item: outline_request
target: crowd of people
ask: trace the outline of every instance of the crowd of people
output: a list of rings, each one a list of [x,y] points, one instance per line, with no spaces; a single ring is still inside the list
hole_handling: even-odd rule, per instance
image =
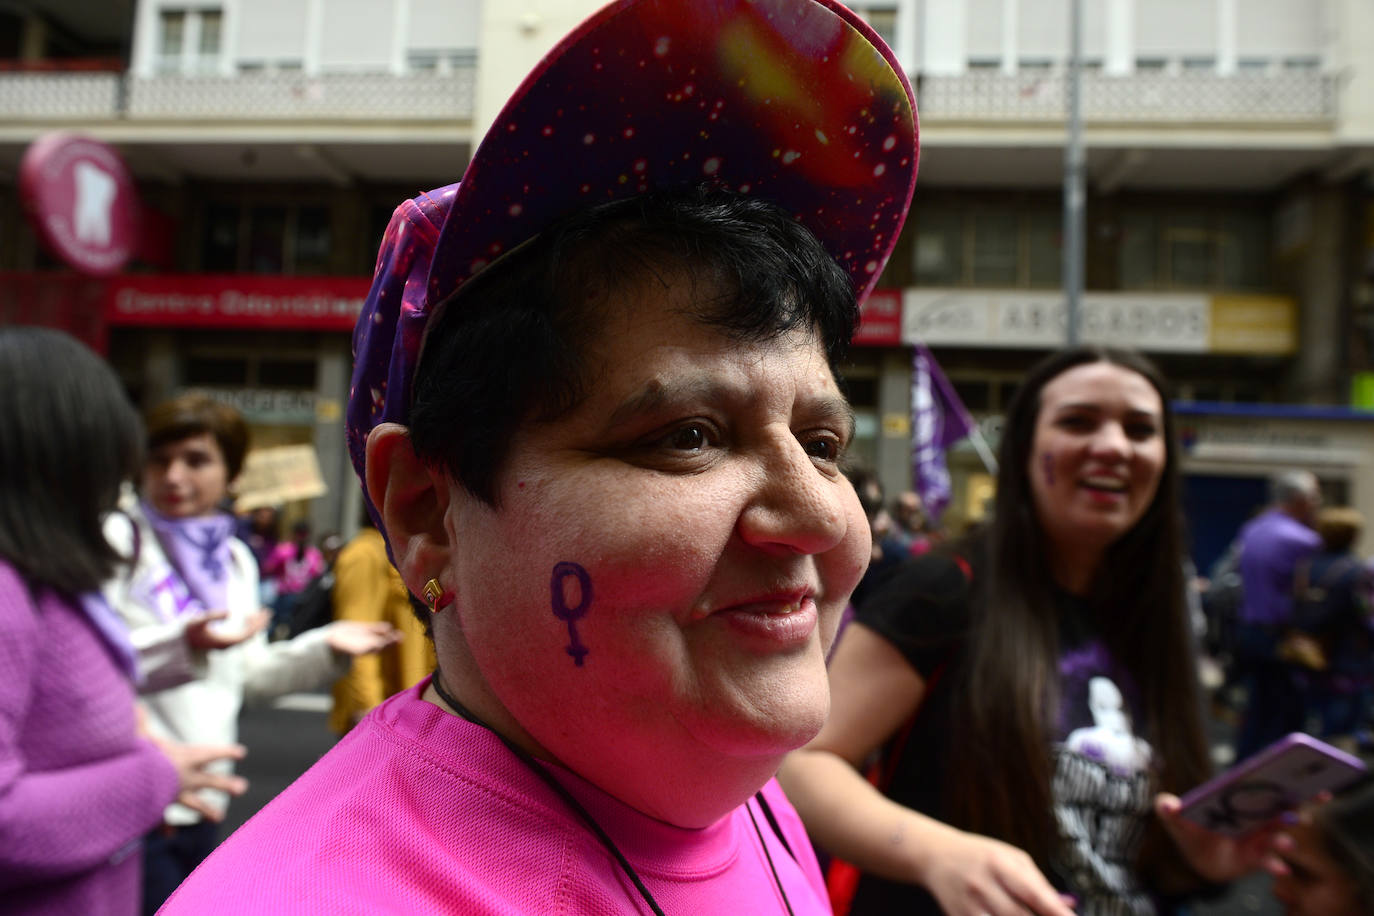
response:
[[[862,299],[876,283],[909,209],[918,158],[914,95],[889,49],[856,15],[829,0],[621,0],[591,18],[551,52],[498,116],[461,181],[402,203],[390,222],[358,328],[345,435],[369,515],[354,538],[321,551],[310,528],[268,505],[236,518],[229,499],[251,444],[244,417],[210,396],[189,391],[137,415],[108,365],[60,331],[0,328],[0,660],[0,890],[18,913],[678,913],[1173,914],[1262,869],[1291,914],[1374,913],[1374,794],[1367,779],[1234,838],[1182,817],[1180,797],[1211,777],[1173,414],[1166,380],[1142,354],[1087,345],[1053,353],[1026,373],[1004,418],[994,502],[981,524],[945,532],[912,490],[887,500],[878,477],[850,460],[856,422],[839,380]],[[1275,480],[1273,506],[1241,531],[1235,554],[1241,588],[1226,640],[1250,700],[1239,741],[1243,755],[1312,720],[1331,735],[1357,732],[1369,714],[1369,572],[1354,552],[1363,523],[1350,509],[1320,511],[1317,478],[1297,471]],[[336,746],[227,840],[214,826],[245,782],[234,773],[239,710],[285,692],[333,687]],[[578,131],[551,126],[576,105]]]

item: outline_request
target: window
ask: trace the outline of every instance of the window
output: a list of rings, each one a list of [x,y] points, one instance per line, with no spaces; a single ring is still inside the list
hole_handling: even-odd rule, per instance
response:
[[[968,69],[971,71],[999,71],[1001,67],[1001,58],[997,57],[979,57],[968,59]]]
[[[1161,72],[1165,70],[1167,66],[1167,59],[1160,57],[1138,57],[1135,63],[1135,70],[1145,72]]]
[[[973,213],[972,281],[975,286],[1009,287],[1017,285],[1019,262],[1019,248],[1018,215],[1000,210]]]
[[[1295,71],[1315,71],[1320,69],[1320,59],[1315,56],[1297,56],[1284,58],[1282,62],[1282,66],[1284,70]]]
[[[1119,280],[1121,289],[1264,289],[1268,282],[1269,223],[1265,214],[1247,209],[1216,207],[1126,211],[1122,216],[1118,256]]]
[[[271,204],[260,203],[246,206],[231,204],[212,204],[207,206],[201,248],[201,268],[208,272],[247,272],[265,274],[331,274],[332,248],[332,228],[329,208],[321,205]]]
[[[476,66],[476,52],[472,49],[449,49],[412,49],[407,55],[407,69],[412,72],[428,72],[448,75],[456,70]]]
[[[162,9],[159,14],[156,69],[160,73],[210,73],[218,70],[222,38],[222,11],[218,9]]]
[[[1252,57],[1242,57],[1237,60],[1237,71],[1242,73],[1253,74],[1258,74],[1267,72],[1270,67],[1270,60],[1266,58]]]
[[[1195,73],[1206,72],[1214,72],[1216,68],[1216,58],[1208,56],[1200,56],[1198,57],[1184,57],[1182,60],[1182,67],[1185,72]]]
[[[162,10],[160,14],[160,36],[158,46],[157,68],[159,72],[177,72],[181,70],[187,13],[183,10]]]
[[[200,25],[199,50],[196,67],[203,72],[213,72],[217,70],[221,44],[222,13],[218,10],[206,10],[199,14]]]
[[[973,208],[930,207],[917,213],[913,256],[916,284],[927,286],[967,286],[1013,288],[1058,288],[1062,271],[1062,217],[1058,209],[1036,207],[1022,210],[1000,207]]]
[[[1051,70],[1053,66],[1053,62],[1050,58],[1028,57],[1023,57],[1018,60],[1018,69],[1023,72],[1047,72]]]
[[[896,0],[888,0],[888,2],[865,2],[859,0],[848,5],[856,13],[891,47],[896,47],[898,14]]]

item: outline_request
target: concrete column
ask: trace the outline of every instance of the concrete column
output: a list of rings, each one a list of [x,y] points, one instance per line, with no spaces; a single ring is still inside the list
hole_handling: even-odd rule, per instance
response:
[[[905,347],[889,349],[882,354],[877,394],[879,421],[879,433],[876,442],[875,469],[889,498],[912,487],[910,433],[911,401],[911,350]],[[907,419],[905,424],[898,422],[903,418]]]
[[[1313,185],[1295,189],[1292,199],[1284,205],[1303,208],[1305,234],[1297,240],[1290,256],[1289,274],[1291,287],[1298,300],[1299,352],[1287,380],[1288,396],[1293,400],[1310,403],[1345,404],[1348,398],[1347,355],[1345,347],[1343,309],[1345,273],[1342,269],[1348,206],[1353,206],[1343,186]]]
[[[1014,74],[1017,69],[1019,54],[1019,18],[1020,0],[1003,0],[1003,15],[1001,45],[1001,73],[1009,75]]]
[[[1128,75],[1134,71],[1135,48],[1134,43],[1134,0],[1106,0],[1105,17],[1105,32],[1104,73],[1111,75]]]
[[[393,0],[393,24],[392,43],[389,68],[391,73],[398,75],[405,74],[407,67],[407,46],[411,9],[410,0]]]
[[[343,415],[347,402],[351,371],[348,334],[331,334],[320,335],[317,361],[316,416],[314,444],[328,492],[310,503],[310,520],[314,531],[339,531],[347,536],[355,532],[358,498],[349,491],[357,491],[359,486],[347,453],[344,430]]]
[[[325,0],[307,0],[303,57],[303,72],[307,75],[314,76],[319,74],[321,70],[323,25]]]
[[[1237,0],[1216,0],[1217,26],[1216,65],[1218,74],[1231,74],[1236,71],[1237,61]]]

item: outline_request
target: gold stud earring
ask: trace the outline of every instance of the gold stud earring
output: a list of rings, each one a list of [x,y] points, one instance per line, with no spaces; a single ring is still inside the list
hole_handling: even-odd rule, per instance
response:
[[[422,593],[429,606],[431,613],[436,614],[440,612],[441,608],[441,603],[445,596],[442,588],[437,579],[432,578],[427,581],[422,590]]]

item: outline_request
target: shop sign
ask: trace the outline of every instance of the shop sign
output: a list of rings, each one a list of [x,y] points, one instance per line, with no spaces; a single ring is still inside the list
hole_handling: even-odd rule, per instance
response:
[[[1368,450],[1367,435],[1338,436],[1311,424],[1297,424],[1278,421],[1202,420],[1195,418],[1179,422],[1179,440],[1185,454],[1194,461],[1233,464],[1287,465],[1297,467],[1362,465]]]
[[[923,342],[931,346],[972,346],[1035,349],[1061,347],[1067,338],[1067,308],[1062,295],[1056,292],[1000,292],[910,288],[904,294],[903,339],[910,343]],[[1154,352],[1207,352],[1210,344],[1210,306],[1208,296],[1199,294],[1094,293],[1083,296],[1078,337],[1084,342],[1131,347]]]
[[[125,276],[111,282],[107,290],[106,319],[112,325],[174,327],[352,331],[369,289],[370,279],[362,277],[287,277],[248,275],[189,275]]]
[[[312,425],[320,419],[321,407],[326,412],[337,413],[337,402],[330,400],[321,401],[313,391],[278,389],[199,389],[217,401],[235,408],[250,423],[269,425]]]
[[[138,243],[139,206],[135,186],[121,158],[110,146],[92,139],[58,131],[42,136],[29,146],[20,163],[19,188],[26,213],[43,243],[54,255],[78,271],[95,276],[110,276],[123,269]]]
[[[899,346],[902,342],[902,293],[898,290],[879,289],[872,292],[860,305],[860,322],[853,338],[853,344],[860,346]]]

